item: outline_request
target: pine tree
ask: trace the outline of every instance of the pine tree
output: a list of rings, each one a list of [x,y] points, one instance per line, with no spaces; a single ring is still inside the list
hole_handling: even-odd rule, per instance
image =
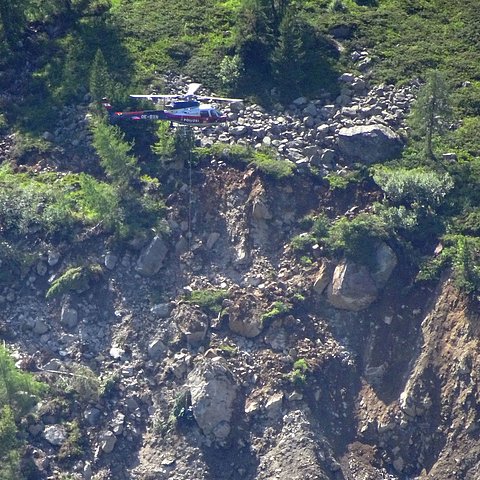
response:
[[[138,175],[137,159],[129,153],[133,145],[124,140],[124,135],[118,127],[109,125],[98,119],[93,125],[92,129],[93,133],[93,145],[97,153],[100,158],[100,162],[106,173],[118,187],[124,189],[128,187],[130,182]]]
[[[104,55],[100,49],[98,49],[95,55],[90,72],[90,80],[89,84],[91,97],[95,101],[99,101],[106,97],[110,96],[113,84]]]
[[[303,83],[305,79],[305,50],[302,37],[302,28],[298,19],[291,8],[285,14],[279,26],[279,36],[277,44],[272,56],[272,60],[276,82],[279,87],[281,96],[285,99],[290,100],[299,94],[299,88]]]
[[[451,113],[449,89],[444,75],[438,71],[431,71],[427,76],[426,84],[420,89],[417,100],[413,106],[409,122],[415,136],[424,139],[424,150],[427,158],[434,158],[432,143],[435,134],[441,134],[444,130]]]

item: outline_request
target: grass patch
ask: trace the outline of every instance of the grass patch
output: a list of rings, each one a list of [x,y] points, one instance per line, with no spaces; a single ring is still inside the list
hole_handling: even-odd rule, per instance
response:
[[[204,290],[199,290],[193,291],[189,293],[185,296],[185,301],[190,304],[199,306],[202,309],[211,314],[219,314],[222,309],[222,304],[225,299],[228,298],[228,291],[223,289],[206,289]]]
[[[102,276],[103,271],[100,265],[96,264],[86,266],[74,267],[68,269],[58,278],[54,281],[46,293],[46,299],[49,300],[60,296],[67,292],[74,291],[80,293],[90,288],[92,282],[97,280]]]

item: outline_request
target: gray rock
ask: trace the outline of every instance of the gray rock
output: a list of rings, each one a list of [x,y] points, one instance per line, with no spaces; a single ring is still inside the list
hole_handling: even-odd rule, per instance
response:
[[[78,311],[68,305],[64,305],[62,308],[61,313],[60,323],[66,327],[71,328],[75,327],[78,323]]]
[[[254,219],[259,220],[268,220],[272,218],[272,215],[270,211],[264,202],[259,198],[255,198],[252,205],[252,215]]]
[[[265,404],[265,410],[269,418],[273,419],[277,418],[281,415],[284,396],[284,392],[277,392],[268,398]]]
[[[209,321],[207,315],[193,305],[185,304],[181,304],[173,310],[172,317],[179,330],[184,334],[189,344],[196,346],[203,342],[206,336],[207,330],[209,325]]]
[[[199,426],[205,435],[217,441],[222,442],[226,440],[231,430],[230,423],[232,418],[234,403],[237,396],[238,387],[235,378],[228,368],[225,360],[221,357],[214,357],[197,366],[188,376],[187,381],[190,390],[193,415]]]
[[[103,452],[107,453],[111,453],[113,450],[115,446],[117,439],[113,432],[112,432],[108,430],[104,432],[103,432],[100,437],[100,445]]]
[[[235,333],[247,338],[253,338],[259,335],[263,328],[263,322],[262,318],[263,310],[258,298],[252,294],[248,294],[242,296],[234,302],[229,308],[229,328]]]
[[[313,289],[316,294],[321,295],[324,291],[330,282],[332,278],[333,270],[333,266],[330,262],[324,261],[321,265],[318,273],[315,278],[313,285]]]
[[[356,264],[351,261],[344,260],[339,263],[335,269],[332,280],[328,289],[328,301],[336,308],[354,311],[358,311],[366,308],[377,299],[378,292],[377,288],[366,266]]]
[[[216,232],[212,232],[207,238],[206,247],[209,250],[211,250],[220,237],[220,233]]]
[[[384,287],[391,275],[398,262],[396,254],[384,241],[378,243],[378,246],[375,253],[375,268],[371,270],[371,275],[378,289],[380,289]]]
[[[34,333],[38,335],[42,335],[48,332],[49,331],[49,327],[43,319],[36,319],[34,324],[33,331]]]
[[[168,250],[166,245],[162,238],[156,235],[151,242],[142,252],[137,262],[136,270],[141,274],[147,276],[151,276],[157,273],[163,265],[163,262],[166,256]]]
[[[45,428],[43,434],[44,438],[52,445],[57,446],[61,446],[65,442],[67,438],[67,434],[64,425],[50,425]]]
[[[172,305],[169,303],[162,303],[154,305],[153,305],[150,310],[152,314],[160,318],[167,318],[170,314],[172,310]]]
[[[351,84],[355,81],[355,76],[351,73],[344,73],[339,77],[339,81]]]
[[[151,360],[158,360],[167,350],[167,348],[163,341],[159,339],[154,339],[156,340],[151,341],[148,346],[148,354]]]
[[[292,103],[297,107],[301,107],[307,104],[308,102],[307,98],[303,97],[299,97],[292,101]]]
[[[94,407],[90,407],[92,408],[87,408],[84,412],[83,416],[88,425],[93,426],[97,425],[99,422],[101,414],[100,410]]]
[[[338,136],[338,146],[341,154],[349,161],[356,161],[367,164],[388,160],[398,156],[403,148],[403,144],[399,136],[389,128],[383,125],[376,124],[372,125],[348,127],[340,129]]]
[[[300,410],[293,410],[283,417],[283,427],[279,433],[270,437],[269,441],[264,443],[269,447],[261,454],[260,463],[254,478],[258,480],[288,479],[293,480],[327,480],[334,477],[328,474],[327,462],[332,456],[327,444],[318,433],[313,431],[312,424],[306,413]]]
[[[104,260],[104,264],[107,269],[112,270],[114,269],[118,261],[118,257],[115,255],[109,252],[106,253]]]

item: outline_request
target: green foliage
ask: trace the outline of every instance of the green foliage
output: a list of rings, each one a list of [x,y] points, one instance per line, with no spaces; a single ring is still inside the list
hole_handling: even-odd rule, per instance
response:
[[[69,460],[81,458],[84,453],[84,449],[82,447],[83,440],[79,425],[77,420],[73,420],[72,422],[68,422],[65,426],[66,426],[67,436],[66,441],[62,444],[57,457],[61,460]]]
[[[95,55],[91,68],[89,86],[90,93],[94,101],[99,101],[106,97],[110,97],[113,89],[113,82],[104,56],[101,50],[99,48]]]
[[[291,306],[287,303],[280,301],[275,301],[271,306],[271,308],[261,316],[262,323],[267,321],[272,320],[282,315],[288,314],[291,310]]]
[[[335,190],[344,190],[348,188],[351,184],[358,183],[364,178],[364,173],[362,169],[343,172],[331,172],[325,176],[325,179],[328,180],[330,189]]]
[[[433,158],[432,141],[434,135],[443,133],[445,131],[447,122],[451,114],[450,97],[450,91],[444,74],[437,71],[432,71],[427,74],[426,84],[422,86],[418,94],[417,99],[413,106],[409,120],[414,136],[424,141],[424,147],[427,158]]]
[[[309,251],[311,247],[317,243],[317,238],[313,235],[309,233],[302,233],[291,238],[290,244],[294,252],[299,253],[303,253]]]
[[[480,291],[480,239],[477,237],[472,237],[461,235],[446,235],[443,239],[445,246],[438,256],[428,259],[421,267],[417,276],[417,280],[437,280],[444,269],[449,266],[452,268],[453,280],[455,286],[463,292],[469,294]]]
[[[373,256],[378,240],[388,238],[389,233],[386,225],[382,218],[374,214],[365,213],[361,213],[352,219],[342,218],[333,223],[326,240],[326,244],[328,248],[338,253],[342,253],[348,258],[360,263],[370,265],[373,260]]]
[[[300,94],[307,73],[305,67],[306,51],[303,41],[302,33],[305,28],[302,24],[292,8],[287,10],[280,23],[277,43],[272,54],[272,65],[275,79],[280,91],[281,97],[288,100],[296,98]]]
[[[307,382],[307,374],[310,368],[306,359],[300,358],[294,362],[292,372],[288,376],[289,381],[296,387],[304,387]]]
[[[24,0],[3,0],[0,4],[0,12],[1,32],[2,36],[0,38],[3,41],[7,42],[10,48],[14,49],[18,48],[18,42],[22,35],[27,22],[25,8],[28,4],[28,1]]]
[[[35,403],[38,396],[45,392],[46,386],[41,383],[36,381],[31,374],[22,371],[16,368],[13,360],[4,346],[0,345],[0,406],[8,406],[12,408],[16,419],[26,414]]]
[[[460,127],[453,133],[452,138],[453,142],[456,147],[466,151],[473,156],[480,157],[480,138],[478,134],[480,127],[480,116],[476,116],[474,117],[467,117],[463,119]]]
[[[260,172],[277,180],[285,179],[294,175],[296,168],[294,163],[288,160],[280,159],[276,153],[272,150],[267,148],[256,150],[248,146],[236,145],[229,145],[218,143],[208,148],[198,148],[194,150],[195,156],[200,159],[211,157],[219,159],[226,162],[232,162],[255,166]]]
[[[450,175],[447,173],[440,174],[424,168],[415,168],[411,169],[403,168],[391,168],[382,166],[375,169],[373,175],[374,180],[394,204],[410,206],[416,205],[427,207],[434,207],[438,206],[453,187],[453,181]]]
[[[125,136],[118,127],[109,125],[98,118],[92,125],[93,139],[93,144],[100,158],[100,162],[106,173],[112,180],[117,185],[122,189],[126,188],[133,179],[138,176],[139,170],[137,166],[137,159],[133,156],[129,154],[133,145],[125,141]]]
[[[239,80],[242,74],[243,70],[242,60],[239,55],[230,56],[226,55],[220,63],[218,76],[220,80],[222,86],[225,90],[229,91],[233,91],[237,88]]]
[[[152,151],[157,155],[163,160],[172,158],[175,152],[175,138],[172,134],[170,128],[169,123],[165,122],[159,122],[156,134],[158,140],[152,147]]]
[[[190,391],[186,389],[182,391],[176,396],[173,408],[169,418],[168,422],[171,426],[175,426],[180,424],[183,422],[189,422],[193,420],[193,416]]]
[[[122,213],[120,207],[120,200],[118,191],[114,189],[112,185],[97,181],[89,175],[81,174],[79,180],[81,190],[78,196],[78,204],[83,214],[83,218],[90,223],[101,223],[105,226],[107,230],[115,230],[119,229],[122,222]]]
[[[65,393],[73,393],[75,397],[80,403],[85,405],[91,402],[97,402],[99,398],[101,387],[100,381],[98,375],[93,372],[88,366],[82,365],[76,365],[71,368],[69,376],[65,376],[61,378]]]
[[[19,471],[19,456],[17,448],[21,445],[18,436],[19,430],[16,423],[22,419],[34,405],[38,397],[46,391],[46,385],[36,381],[30,373],[23,372],[16,368],[13,360],[4,345],[0,345],[0,466],[0,480],[11,480],[18,477]]]
[[[204,290],[196,290],[188,293],[185,298],[186,302],[193,305],[197,305],[201,308],[212,314],[217,314],[221,311],[223,302],[228,296],[228,291],[223,289],[206,289]]]
[[[68,269],[59,277],[53,281],[46,293],[46,298],[47,300],[55,298],[64,294],[70,291],[75,291],[80,293],[86,290],[90,287],[92,281],[98,280],[102,273],[102,269],[100,265],[96,264],[86,266],[74,267]]]
[[[257,167],[259,171],[278,180],[284,179],[290,177],[294,174],[296,168],[294,163],[288,160],[278,158],[273,152],[266,150],[259,150],[254,152],[251,163]]]

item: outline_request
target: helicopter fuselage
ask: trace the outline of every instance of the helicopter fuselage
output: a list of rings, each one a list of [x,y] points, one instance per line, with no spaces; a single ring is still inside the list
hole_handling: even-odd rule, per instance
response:
[[[155,121],[160,120],[188,125],[203,124],[213,124],[225,122],[227,118],[212,106],[207,104],[201,104],[195,101],[183,101],[181,102],[175,102],[168,108],[160,110],[145,110],[129,112],[110,112],[110,118],[112,122],[125,119],[138,121],[145,120]]]

